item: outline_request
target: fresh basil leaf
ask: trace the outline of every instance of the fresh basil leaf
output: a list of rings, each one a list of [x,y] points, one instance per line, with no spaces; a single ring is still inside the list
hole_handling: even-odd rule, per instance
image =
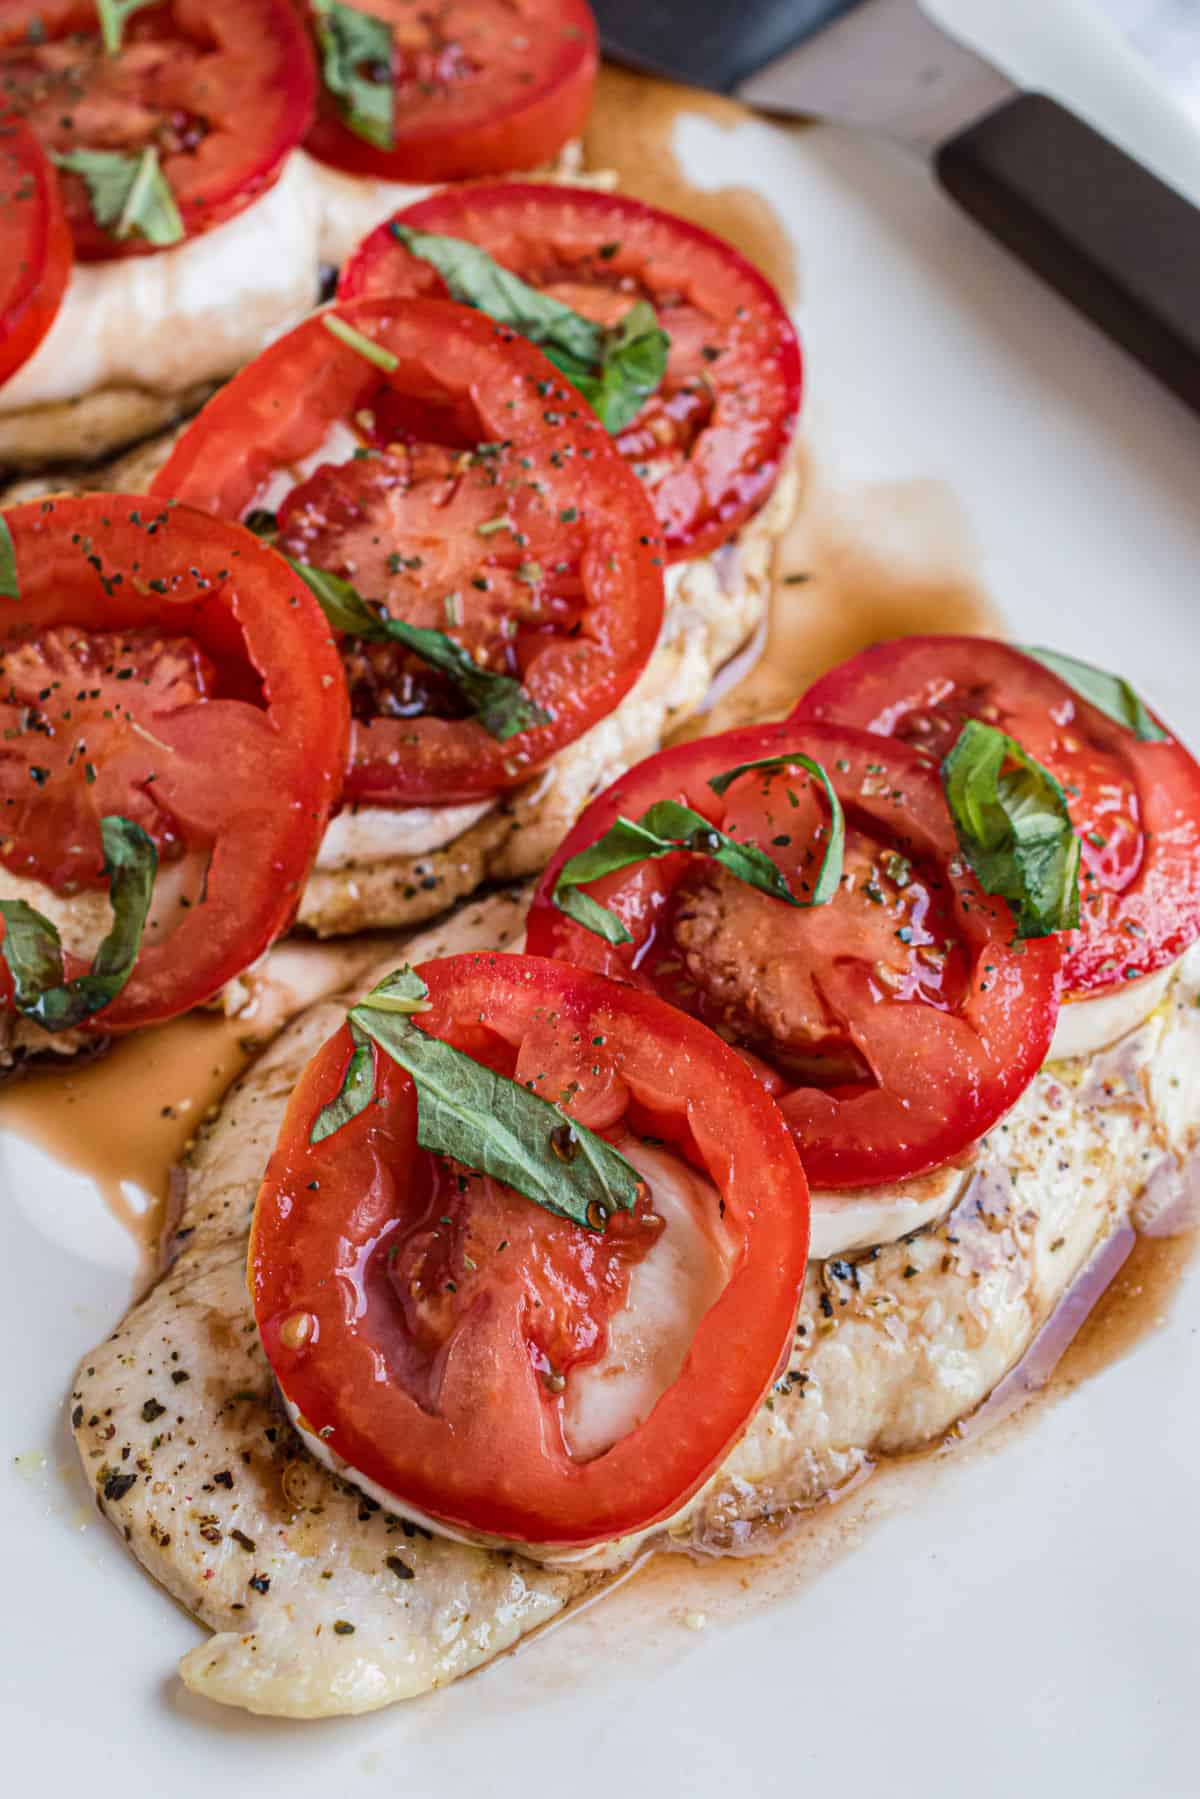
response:
[[[15,550],[9,526],[5,518],[0,513],[0,597],[19,599],[19,588],[16,565]]]
[[[392,619],[385,609],[368,603],[348,580],[288,557],[289,563],[314,594],[332,628],[369,642],[395,641],[446,676],[488,734],[500,742],[551,721],[551,714],[536,705],[516,679],[480,668],[470,654],[445,633]]]
[[[941,766],[943,788],[965,859],[986,891],[1007,899],[1015,914],[1017,938],[1045,936],[1078,927],[1080,843],[1072,825],[1064,792],[1054,777],[1011,738],[986,723],[969,719]]]
[[[472,242],[420,231],[393,220],[389,232],[414,255],[432,264],[455,300],[474,307],[535,343],[587,400],[611,434],[625,429],[663,379],[670,342],[649,302],[640,299],[617,325],[607,330],[520,279]]]
[[[374,1051],[369,1041],[352,1022],[350,1028],[355,1044],[338,1094],[319,1111],[310,1130],[309,1144],[316,1144],[336,1132],[366,1109],[374,1097]]]
[[[395,97],[392,77],[393,43],[391,27],[385,20],[332,0],[313,0],[325,87],[335,97],[342,122],[350,131],[381,149],[393,150],[395,130]]]
[[[573,375],[564,370],[588,402],[610,434],[618,434],[632,423],[649,397],[659,388],[666,369],[670,340],[658,324],[653,307],[646,301],[638,301],[612,330],[605,333],[598,374]]]
[[[1131,730],[1140,741],[1165,741],[1169,735],[1156,721],[1130,683],[1124,678],[1062,654],[1036,646],[1022,645],[1023,653],[1046,667],[1093,706],[1115,722]]]
[[[549,1212],[599,1232],[614,1210],[632,1211],[644,1183],[637,1170],[604,1139],[571,1119],[570,1114],[417,1027],[406,1014],[423,1006],[428,990],[412,969],[399,970],[350,1010],[349,1020],[357,1045],[369,1039],[409,1073],[416,1086],[418,1107],[417,1140],[421,1146],[501,1181]],[[346,1088],[318,1116],[310,1141],[317,1141],[318,1126],[344,1100],[350,1117],[370,1102],[361,1098],[365,1078],[359,1072],[354,1096]]]
[[[184,229],[175,199],[159,165],[157,150],[151,145],[137,155],[120,152],[82,149],[53,156],[57,166],[80,175],[87,186],[92,212],[97,224],[119,242],[136,235],[161,248],[180,242],[184,236]]]
[[[117,55],[121,49],[124,26],[128,17],[150,5],[159,4],[161,0],[97,0],[97,10],[101,27],[102,38],[106,53],[111,56]]]
[[[398,357],[350,325],[335,313],[327,312],[322,315],[321,324],[331,334],[366,360],[387,373],[395,372],[399,365]]]
[[[60,935],[52,922],[23,900],[0,900],[0,915],[5,919],[6,933],[0,949],[12,977],[15,1009],[49,1033],[71,1029],[115,999],[130,978],[139,952],[157,870],[157,852],[151,838],[136,824],[118,815],[109,815],[99,821],[113,926],[98,948],[89,973],[65,981]]]
[[[721,794],[733,780],[750,769],[803,764],[825,784],[833,812],[829,842],[811,899],[800,899],[793,894],[781,870],[765,852],[729,837],[700,813],[673,800],[656,802],[635,821],[621,815],[603,836],[563,864],[552,893],[552,904],[580,925],[614,945],[633,941],[619,917],[577,889],[606,875],[645,860],[653,860],[684,851],[708,857],[751,886],[796,908],[823,904],[833,897],[841,878],[844,824],[841,806],[821,766],[805,757],[794,755],[741,765],[708,783]]]
[[[744,763],[710,780],[708,785],[719,796],[723,796],[731,785],[744,774],[754,771],[774,772],[798,765],[822,784],[830,810],[830,825],[825,852],[808,904],[815,906],[830,903],[836,894],[842,879],[845,842],[845,823],[844,812],[835,788],[826,770],[819,762],[803,753],[787,753]]]

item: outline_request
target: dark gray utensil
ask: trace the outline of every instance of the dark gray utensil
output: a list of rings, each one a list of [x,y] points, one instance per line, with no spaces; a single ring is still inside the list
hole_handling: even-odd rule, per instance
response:
[[[1019,91],[1000,71],[938,29],[914,0],[642,0],[593,0],[606,53],[641,68],[728,93],[768,112],[824,118],[882,132],[930,157],[942,186],[973,217],[1195,410],[1200,412],[1200,210],[1068,110],[1045,96]]]

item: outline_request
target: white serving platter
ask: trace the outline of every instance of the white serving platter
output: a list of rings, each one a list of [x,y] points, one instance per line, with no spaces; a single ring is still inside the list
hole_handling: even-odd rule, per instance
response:
[[[1181,1799],[1196,1792],[1196,1619],[1200,1614],[1200,1432],[1200,1267],[1181,1284],[1165,1322],[1120,1362],[992,1448],[940,1466],[845,1547],[815,1581],[798,1582],[792,1562],[741,1591],[739,1576],[635,1583],[483,1674],[427,1700],[360,1720],[293,1726],[223,1712],[187,1697],[173,1671],[198,1628],[139,1572],[90,1502],[65,1425],[64,1396],[75,1359],[114,1324],[129,1298],[132,1256],[90,1186],[0,1132],[0,1353],[3,1357],[0,1719],[5,1792],[156,1791],[180,1799],[286,1791],[288,1799],[385,1794],[518,1797],[547,1787],[576,1799],[838,1793],[849,1799],[988,1799],[1084,1792],[1092,1799]],[[1124,671],[1200,745],[1200,424],[943,201],[926,172],[884,147],[821,129],[794,135],[757,123],[731,131],[700,114],[679,124],[677,150],[699,185],[750,184],[769,197],[794,241],[801,280],[798,316],[809,362],[805,425],[815,473],[839,516],[931,578],[950,567],[991,594],[1015,634],[1059,643]],[[1001,23],[994,40],[1030,76],[1075,100],[1199,196],[1182,118],[1144,112],[1151,87],[1109,46],[1070,38],[1061,26],[1009,43],[1001,0],[970,0],[959,11]]]

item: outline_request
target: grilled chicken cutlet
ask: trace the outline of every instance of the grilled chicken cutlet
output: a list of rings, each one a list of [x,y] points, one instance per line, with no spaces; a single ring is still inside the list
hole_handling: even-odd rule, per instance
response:
[[[164,1277],[78,1370],[70,1404],[80,1456],[101,1508],[145,1567],[213,1633],[185,1657],[180,1673],[194,1693],[262,1713],[302,1718],[369,1710],[450,1682],[580,1601],[630,1558],[633,1546],[617,1542],[583,1564],[542,1565],[525,1556],[449,1540],[394,1515],[310,1456],[278,1403],[246,1293],[246,1237],[254,1201],[291,1091],[304,1064],[343,1018],[341,1007],[324,1003],[291,1023],[232,1092],[190,1159],[175,1255]],[[1014,1364],[1105,1238],[1124,1220],[1149,1226],[1166,1207],[1194,1150],[1200,1102],[1200,957],[1191,952],[1166,999],[1140,1027],[1094,1059],[1053,1063],[1034,1079],[1009,1115],[982,1140],[953,1211],[903,1241],[810,1265],[789,1364],[724,1465],[657,1540],[662,1549],[746,1552],[874,1461],[937,1441],[970,1413]],[[410,944],[411,957],[511,943],[520,922],[512,901],[489,901]]]

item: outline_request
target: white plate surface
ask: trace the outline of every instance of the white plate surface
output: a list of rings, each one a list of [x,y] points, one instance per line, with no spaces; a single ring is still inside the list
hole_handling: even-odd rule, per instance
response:
[[[1194,1522],[1200,1513],[1200,1276],[1184,1284],[1166,1324],[1126,1358],[997,1450],[943,1470],[924,1498],[879,1522],[815,1584],[756,1606],[716,1604],[707,1630],[685,1627],[690,1587],[673,1604],[631,1589],[486,1673],[429,1700],[363,1720],[293,1727],[223,1713],[187,1698],[172,1672],[197,1628],[141,1575],[90,1505],[63,1422],[63,1397],[74,1360],[115,1322],[129,1293],[126,1252],[92,1192],[0,1135],[0,1350],[3,1354],[0,1723],[7,1792],[158,1791],[185,1799],[268,1790],[303,1799],[320,1794],[524,1795],[548,1787],[580,1798],[838,1792],[850,1799],[1011,1799],[1012,1793],[1179,1799],[1197,1792],[1195,1670],[1200,1584]],[[1124,670],[1200,743],[1200,424],[953,212],[922,171],[882,148],[825,131],[794,138],[754,124],[731,134],[700,118],[684,122],[679,143],[693,177],[703,184],[751,182],[769,195],[795,240],[803,284],[799,316],[809,360],[806,426],[820,478],[843,499],[881,484],[940,483],[938,542],[919,541],[933,514],[921,508],[905,555],[944,555],[948,529],[1019,635],[1035,635]],[[1113,50],[1034,31],[1020,47],[1025,69],[1137,140],[1143,83]],[[1144,147],[1191,189],[1187,130],[1142,117]],[[1002,0],[961,0],[964,16],[1001,18]]]

